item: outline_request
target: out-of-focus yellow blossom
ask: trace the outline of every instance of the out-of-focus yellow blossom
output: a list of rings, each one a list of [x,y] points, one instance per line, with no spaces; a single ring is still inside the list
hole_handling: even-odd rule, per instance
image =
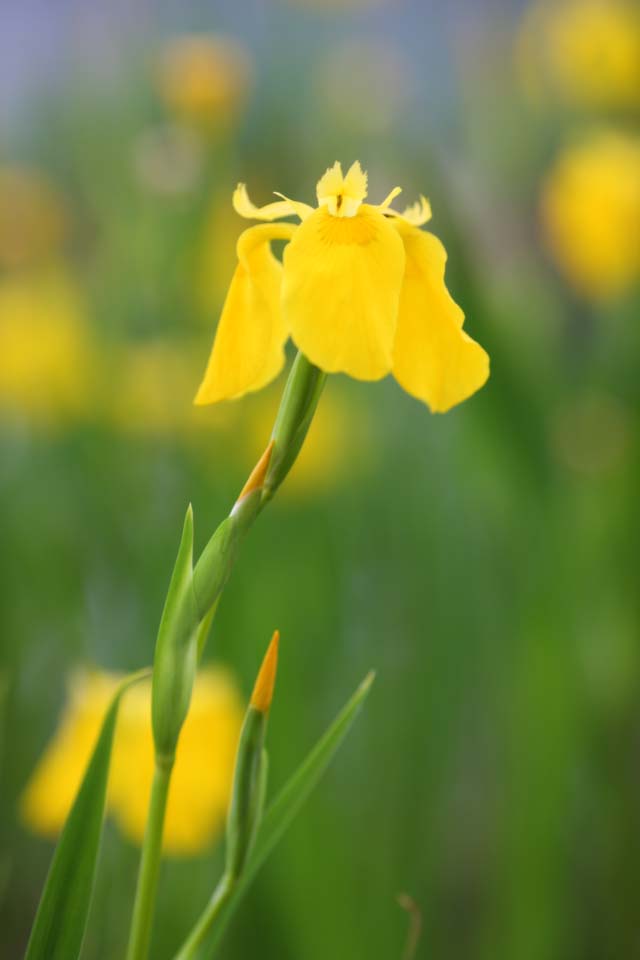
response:
[[[85,414],[91,389],[91,376],[95,353],[80,294],[73,283],[61,273],[49,273],[41,275],[9,275],[0,281],[0,409],[46,424]]]
[[[524,19],[516,48],[518,64],[526,88],[535,97],[550,91],[577,105],[600,108],[640,106],[640,7],[632,0],[544,0],[531,6]]]
[[[279,496],[300,498],[328,491],[346,482],[358,482],[366,472],[372,468],[375,452],[367,410],[357,405],[342,392],[331,390],[326,392],[315,414],[304,444]],[[264,438],[268,436],[275,419],[280,399],[279,394],[270,392],[267,402],[262,402],[253,409],[253,405],[247,410],[248,428],[242,432],[247,438],[247,462],[255,458],[255,450],[264,444]]]
[[[67,228],[67,220],[62,199],[51,183],[39,173],[27,169],[7,167],[0,169],[0,268],[13,269],[42,263],[58,252],[64,240]]]
[[[67,701],[54,737],[47,747],[26,787],[20,802],[20,812],[25,823],[35,832],[48,836],[55,836],[63,826],[83,776],[107,709],[121,679],[118,675],[93,671],[89,672],[79,671],[72,675],[68,684]]]
[[[198,675],[194,689],[191,708],[181,734],[168,802],[163,845],[166,852],[175,855],[193,855],[209,845],[223,825],[231,788],[235,753],[244,710],[237,688],[225,670],[205,667]],[[70,682],[68,701],[57,730],[39,763],[21,798],[21,815],[27,826],[35,832],[54,837],[62,827],[82,778],[108,705],[121,679],[121,675],[97,671],[75,673]],[[142,842],[153,771],[153,746],[150,715],[151,686],[149,680],[128,691],[121,704],[113,752],[106,807],[125,834],[138,845]]]
[[[328,372],[344,372],[359,380],[378,380],[391,372],[406,391],[426,402],[433,411],[446,411],[482,386],[489,374],[487,353],[462,330],[464,314],[447,292],[444,280],[446,253],[439,239],[419,228],[430,219],[430,206],[424,197],[401,214],[389,206],[401,189],[395,188],[380,205],[366,204],[367,176],[356,161],[345,175],[337,161],[317,183],[318,208],[284,198],[259,209],[251,202],[243,183],[235,191],[233,201],[236,211],[245,218],[270,221],[293,215],[302,223],[266,223],[244,230],[237,243],[238,263],[226,299],[206,374],[195,400],[199,404],[211,403],[261,389],[278,375],[284,363],[284,345],[289,336],[312,363]],[[271,252],[272,240],[287,240],[282,266]]]
[[[163,845],[166,852],[181,855],[194,854],[206,847],[223,826],[230,795],[236,749],[244,711],[238,692],[228,673],[220,669],[207,668],[199,671],[194,688],[190,708],[180,736],[167,807]],[[150,686],[137,685],[128,693],[117,742],[110,799],[110,806],[121,829],[133,841],[140,843],[144,834],[154,765],[150,718]]]
[[[183,346],[178,341],[157,340],[129,345],[116,355],[106,398],[105,417],[121,431],[158,437],[174,434],[184,436],[201,428],[224,428],[229,420],[229,412],[220,408],[209,411],[214,417],[199,417],[204,411],[194,410],[192,402],[193,382],[196,375],[198,358],[191,348]]]
[[[251,78],[251,63],[247,50],[236,41],[226,37],[202,34],[177,37],[168,44],[160,56],[157,72],[157,87],[160,95],[169,109],[180,119],[200,126],[207,127],[226,121],[238,111],[247,94]]]
[[[572,285],[584,296],[595,299],[607,299],[621,294],[640,278],[640,137],[613,132],[602,131],[565,150],[556,161],[543,186],[541,201],[542,224],[547,243],[560,268]]]

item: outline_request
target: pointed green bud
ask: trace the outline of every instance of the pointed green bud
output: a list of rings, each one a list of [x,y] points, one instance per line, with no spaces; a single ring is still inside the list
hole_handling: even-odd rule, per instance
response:
[[[275,631],[259,672],[242,728],[237,753],[231,802],[227,822],[227,848],[226,875],[235,880],[240,876],[250,853],[261,819],[266,795],[267,757],[264,745],[268,716],[274,689],[278,653],[279,633]]]
[[[188,711],[196,672],[198,651],[199,619],[193,586],[193,514],[191,504],[187,511],[181,540],[159,628],[154,660],[152,688],[152,727],[157,757],[171,763],[173,759],[179,734]]]
[[[230,514],[219,526],[205,548],[195,567],[194,574],[194,587],[200,619],[204,619],[218,600],[229,578],[236,556],[238,547],[252,523],[260,511],[263,499],[263,485],[273,449],[273,442],[271,442],[254,468],[233,507]]]

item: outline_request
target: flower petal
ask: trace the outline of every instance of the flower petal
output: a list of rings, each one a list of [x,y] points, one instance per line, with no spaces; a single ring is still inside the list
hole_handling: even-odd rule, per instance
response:
[[[239,183],[234,191],[232,201],[234,210],[241,216],[247,219],[254,219],[266,221],[271,221],[296,214],[295,203],[286,199],[276,201],[258,208],[249,198],[245,183]]]
[[[429,221],[432,216],[431,206],[427,198],[421,195],[418,201],[406,207],[402,213],[391,208],[389,204],[399,191],[397,187],[377,209],[383,209],[387,214],[402,220],[411,225],[416,227],[420,227]]]
[[[393,352],[393,372],[400,385],[409,393],[426,402],[433,412],[443,412],[470,396],[484,384],[489,374],[489,359],[487,353],[463,331],[464,313],[451,297],[444,283],[446,252],[438,238],[398,221],[393,221],[404,242],[406,257],[406,266],[400,301],[397,332]]]
[[[301,221],[305,220],[309,216],[313,213],[315,208],[303,202],[294,200],[277,191],[275,195],[280,197],[284,201],[289,204],[291,208],[291,212],[298,216]]]
[[[395,215],[399,215],[397,212],[389,209],[392,202],[402,191],[402,187],[396,186],[391,190],[383,201],[375,207],[381,212],[389,212]]]
[[[359,161],[355,161],[348,170],[344,180],[343,190],[346,195],[360,201],[364,200],[367,196],[368,184],[368,177],[367,172],[363,171]]]
[[[326,206],[331,214],[335,216],[354,216],[367,195],[368,176],[362,169],[358,161],[354,162],[344,177],[341,165],[337,160],[333,166],[326,171],[317,184],[316,191],[319,206]]]
[[[354,217],[333,217],[324,206],[317,210],[300,226],[284,253],[283,310],[287,325],[296,344],[312,362],[328,372],[344,372],[358,379],[377,380],[390,371],[400,289],[404,267],[403,246],[397,231],[375,208],[363,204]]]
[[[278,374],[284,362],[284,346],[288,333],[280,308],[280,295],[282,267],[270,250],[270,241],[276,239],[289,240],[297,228],[294,224],[272,224],[252,227],[243,232],[237,242],[238,262],[223,309],[205,376],[195,399],[196,404],[201,405],[238,397],[247,392],[260,389]]]

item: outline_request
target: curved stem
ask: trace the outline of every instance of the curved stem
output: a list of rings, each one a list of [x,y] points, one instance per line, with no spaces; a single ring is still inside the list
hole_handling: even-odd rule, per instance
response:
[[[130,935],[127,953],[127,960],[145,960],[148,955],[152,922],[158,881],[164,820],[173,764],[173,759],[157,758],[151,792],[149,808],[136,890]]]
[[[229,874],[225,873],[216,887],[207,905],[183,945],[175,956],[173,960],[193,960],[197,955],[197,951],[204,941],[212,926],[234,890],[234,880]]]

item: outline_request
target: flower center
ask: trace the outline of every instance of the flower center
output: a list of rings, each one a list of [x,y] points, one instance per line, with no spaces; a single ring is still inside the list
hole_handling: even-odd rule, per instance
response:
[[[349,216],[337,214],[332,214],[328,207],[324,207],[317,211],[313,221],[317,224],[318,237],[321,241],[329,246],[356,245],[364,246],[374,241],[379,234],[379,224],[371,213],[371,209],[365,206],[359,210],[357,216]]]

